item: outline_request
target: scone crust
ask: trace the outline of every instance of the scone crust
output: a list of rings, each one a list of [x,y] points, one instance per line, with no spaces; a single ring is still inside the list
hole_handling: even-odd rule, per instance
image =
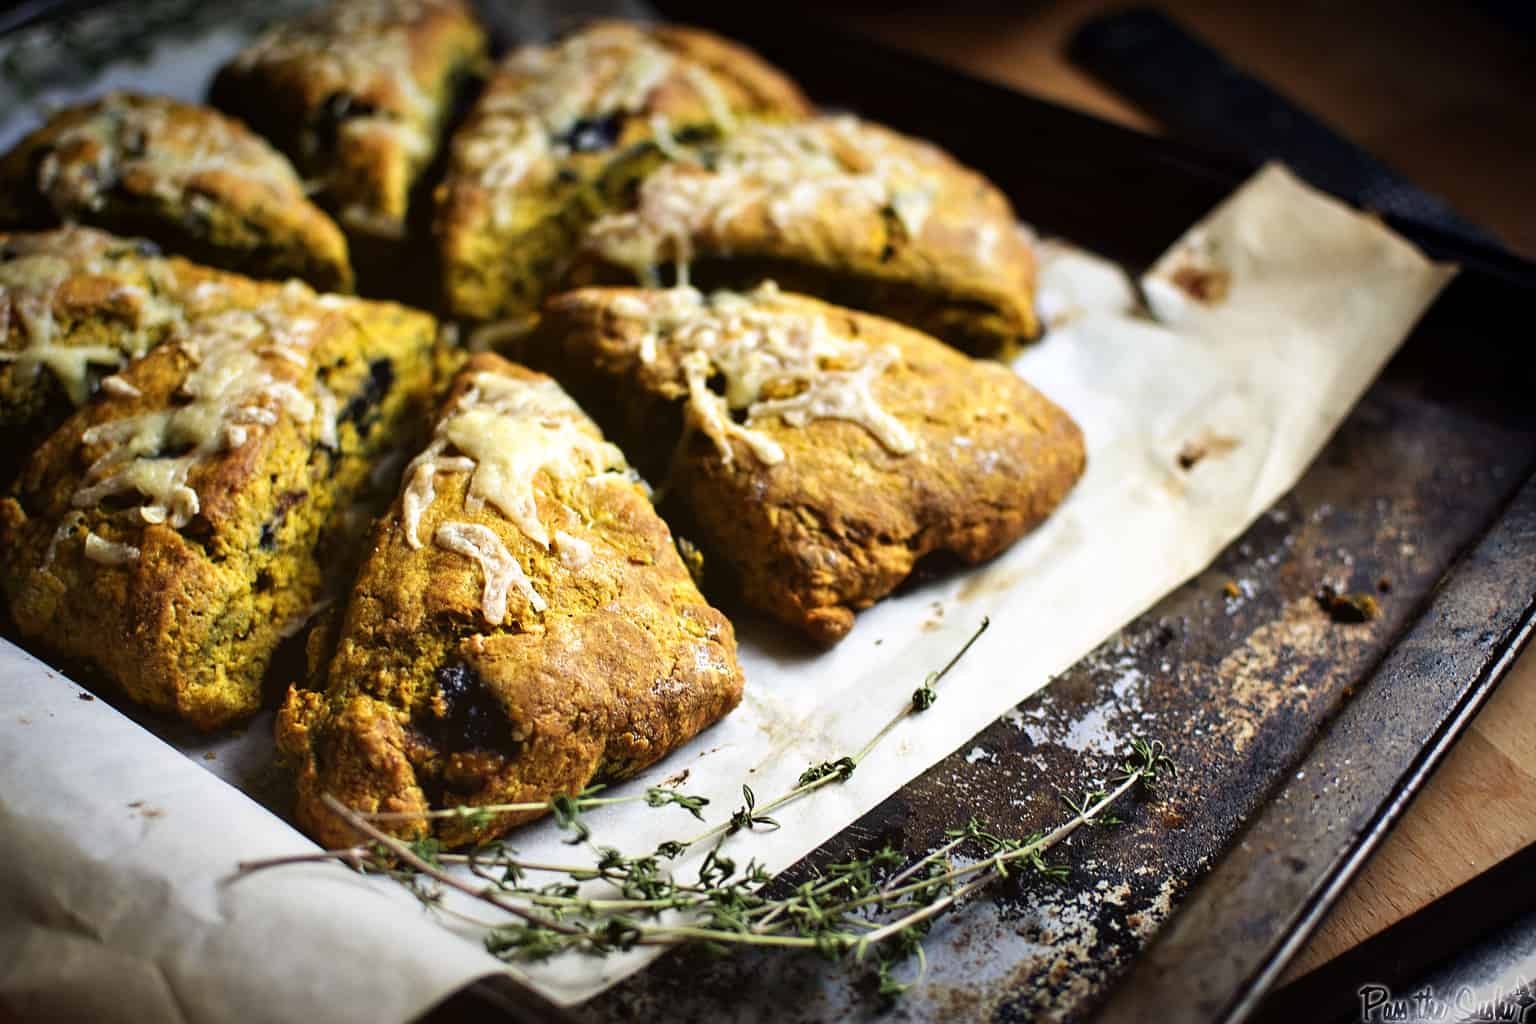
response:
[[[283,331],[307,320],[315,338],[305,360],[264,350],[263,363],[284,394],[241,421],[242,442],[194,462],[186,481],[199,500],[196,514],[180,529],[172,521],[148,522],[136,513],[140,498],[77,501],[92,463],[113,446],[110,438],[86,441],[90,428],[182,406],[181,390],[196,362],[183,342],[163,344],[118,372],[126,390],[102,393],[68,419],[32,456],[10,494],[0,500],[0,578],[15,626],[26,642],[91,678],[104,679],[138,702],[206,730],[249,714],[259,707],[263,675],[280,640],[307,617],[340,559],[325,545],[402,423],[420,415],[431,388],[432,318],[400,306],[313,294],[296,283],[282,286],[238,280],[221,282],[192,323],[212,324],[229,311],[284,310]],[[104,542],[108,557],[90,557],[87,547]],[[264,346],[283,347],[282,331],[274,331]],[[115,562],[110,555],[135,548],[138,556]],[[284,402],[301,404],[307,413],[290,411]]]
[[[336,224],[307,198],[302,183],[287,159],[239,121],[207,108],[159,96],[115,92],[91,103],[61,110],[0,159],[0,227],[39,229],[66,223],[83,223],[119,234],[149,238],[168,250],[206,264],[259,277],[301,279],[322,290],[346,291],[353,283],[346,242]]]
[[[622,479],[562,478],[541,470],[534,480],[539,519],[590,547],[590,561],[572,569],[489,506],[477,512],[465,508],[467,472],[438,472],[435,498],[419,520],[420,548],[408,544],[401,500],[376,525],[372,551],[357,580],[329,662],[325,690],[294,688],[278,719],[278,745],[297,770],[299,823],[319,842],[335,845],[354,841],[351,833],[320,801],[327,792],[358,810],[415,813],[437,806],[545,801],[557,794],[577,792],[595,778],[622,778],[652,763],[730,710],[740,699],[742,683],[731,623],[704,601],[676,552],[671,534],[637,484]],[[492,626],[483,611],[483,573],[464,557],[433,543],[434,531],[450,520],[493,530],[547,604],[543,612],[513,593],[503,622]],[[486,840],[543,812],[498,814],[483,822],[461,818],[396,822],[388,827],[404,836],[434,835],[448,845]],[[465,366],[444,406],[444,416],[483,373],[539,382],[548,379],[490,355],[478,355]]]
[[[932,144],[845,114],[792,123],[746,125],[735,134],[686,148],[686,158],[649,171],[631,208],[602,217],[588,232],[570,283],[631,281],[645,267],[688,261],[692,282],[699,287],[750,287],[764,280],[904,322],[973,354],[1008,357],[1039,333],[1033,310],[1035,264],[1032,250],[1006,197],[991,182]]]
[[[413,186],[433,158],[460,88],[483,66],[488,41],[469,4],[459,0],[338,0],[312,14],[275,27],[221,69],[210,94],[217,105],[243,117],[289,155],[349,231],[384,238],[403,236]]]
[[[827,645],[844,637],[856,614],[895,589],[926,554],[945,551],[970,564],[992,558],[1046,518],[1076,483],[1086,463],[1081,430],[1064,411],[1000,363],[974,359],[905,326],[801,296],[779,294],[757,303],[788,314],[821,318],[834,334],[864,342],[872,351],[894,346],[900,359],[873,380],[872,392],[881,407],[903,425],[916,443],[910,453],[895,453],[857,422],[817,418],[797,427],[772,417],[753,427],[783,449],[783,462],[767,466],[740,439],[732,439],[729,461],[685,411],[689,393],[677,352],[657,338],[649,362],[641,357],[648,322],[635,311],[665,307],[669,292],[592,287],[557,296],[548,303],[538,335],[528,341],[529,359],[544,360],[620,442],[643,473],[666,484],[687,522],[688,535],[703,545],[710,563],[730,566],[747,601]],[[673,454],[686,422],[692,434]]]
[[[489,322],[532,314],[570,262],[580,229],[614,199],[623,182],[604,175],[621,153],[654,160],[658,124],[670,137],[727,131],[739,120],[807,117],[812,107],[792,82],[747,49],[702,30],[680,26],[649,27],[600,20],[551,45],[525,47],[503,58],[467,119],[454,135],[448,169],[437,190],[436,231],[442,266],[444,303],[452,316]],[[583,142],[567,138],[578,123],[589,126]]]

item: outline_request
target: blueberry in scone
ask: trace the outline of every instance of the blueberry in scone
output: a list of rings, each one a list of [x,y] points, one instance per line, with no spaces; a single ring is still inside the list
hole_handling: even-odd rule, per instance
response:
[[[443,275],[443,300],[449,314],[473,321],[508,321],[531,314],[568,267],[582,228],[624,193],[635,176],[687,140],[714,137],[752,119],[789,120],[807,115],[811,107],[791,82],[747,50],[704,31],[676,26],[648,27],[617,22],[598,22],[550,44],[520,48],[501,61],[462,127],[453,136],[446,175],[437,192],[436,229]],[[622,173],[609,173],[617,161],[623,163]]]
[[[287,154],[354,238],[398,239],[404,236],[412,188],[434,158],[458,96],[481,71],[488,41],[469,4],[458,0],[337,0],[311,13],[276,25],[222,68],[211,89],[212,102],[246,120]]]
[[[610,211],[587,229],[570,283],[639,281],[654,284],[675,266],[681,279],[703,288],[749,288],[763,280],[907,323],[973,354],[1008,356],[1035,336],[1033,254],[1007,199],[995,186],[936,147],[852,116],[831,116],[784,124],[746,123],[736,132],[680,148],[665,164],[641,176],[635,197],[624,207]]]

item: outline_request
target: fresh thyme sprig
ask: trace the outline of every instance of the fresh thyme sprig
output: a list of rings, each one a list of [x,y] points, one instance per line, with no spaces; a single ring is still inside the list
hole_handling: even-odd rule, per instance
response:
[[[656,786],[634,797],[596,797],[596,789],[542,803],[447,809],[422,815],[362,814],[326,795],[325,805],[359,834],[360,842],[347,848],[241,864],[242,872],[306,861],[335,860],[361,872],[379,872],[406,884],[428,909],[461,914],[442,905],[445,891],[452,890],[511,915],[511,921],[487,926],[485,947],[503,960],[540,960],[569,950],[599,955],[640,946],[700,945],[717,951],[745,945],[814,951],[834,959],[860,961],[872,957],[880,995],[892,998],[920,979],[926,967],[921,942],[935,918],[987,886],[1022,872],[1054,883],[1066,880],[1069,868],[1046,859],[1050,851],[1082,827],[1120,822],[1110,810],[1138,789],[1151,791],[1177,773],[1161,743],[1133,740],[1125,758],[1102,786],[1064,801],[1072,814],[1054,829],[1019,838],[1003,835],[978,818],[946,833],[946,843],[913,861],[888,846],[866,856],[824,866],[785,893],[769,895],[770,873],[754,860],[741,865],[723,850],[731,836],[780,827],[772,812],[826,785],[846,780],[899,722],[932,706],[940,683],[988,626],[986,620],[943,668],[930,674],[907,702],[857,753],[810,766],[783,795],[761,804],[750,787],[742,786],[743,803],[728,819],[686,840],[664,843],[652,854],[630,857],[611,847],[592,847],[597,859],[590,867],[527,861],[500,842],[463,854],[443,854],[432,839],[407,842],[385,832],[377,823],[548,809],[582,843],[592,835],[580,812],[590,807],[643,800],[651,808],[676,804],[702,820],[707,800]],[[712,839],[692,881],[682,880],[661,865]],[[915,979],[900,981],[894,972],[906,961],[916,961]],[[557,880],[537,885],[529,876],[553,874]],[[598,895],[588,890],[599,882],[611,891]]]

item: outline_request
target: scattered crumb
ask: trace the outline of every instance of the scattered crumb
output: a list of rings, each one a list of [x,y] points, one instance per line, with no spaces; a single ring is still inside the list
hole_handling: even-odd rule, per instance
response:
[[[1189,264],[1176,268],[1170,278],[1171,282],[1196,301],[1206,304],[1217,304],[1225,299],[1230,289],[1231,276],[1228,271],[1215,268],[1204,268]]]
[[[1237,439],[1207,432],[1185,443],[1176,456],[1178,467],[1187,472],[1207,456],[1219,456],[1235,449],[1239,444]]]
[[[142,818],[150,819],[162,817],[165,813],[163,809],[147,805],[146,801],[140,800],[136,800],[127,804],[128,808],[136,812]]]
[[[1236,582],[1232,580],[1228,580],[1223,587],[1223,592],[1227,597],[1235,599],[1241,596],[1241,591]]]
[[[691,768],[685,768],[663,780],[659,785],[673,787],[682,785],[691,776]]]
[[[79,700],[87,702],[95,701],[96,698],[91,694],[84,691],[82,691],[77,694]]]
[[[1380,607],[1374,596],[1364,591],[1342,593],[1329,586],[1324,586],[1317,594],[1318,604],[1335,623],[1362,623],[1380,617]]]
[[[1392,589],[1392,582],[1389,577],[1383,575],[1377,581],[1376,585],[1378,592],[1383,594],[1390,593]]]
[[[207,751],[202,756],[205,761],[213,761],[218,757],[214,751]]]

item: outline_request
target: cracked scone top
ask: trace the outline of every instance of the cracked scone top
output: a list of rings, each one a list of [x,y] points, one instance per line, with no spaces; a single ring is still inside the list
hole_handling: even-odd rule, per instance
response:
[[[554,297],[526,348],[530,358],[548,367],[603,424],[642,473],[664,483],[668,498],[715,565],[726,566],[748,601],[824,643],[836,642],[853,626],[854,613],[892,592],[927,553],[946,551],[969,563],[993,557],[1047,517],[1075,483],[1085,465],[1081,432],[1067,414],[1001,364],[972,359],[908,327],[763,285],[750,293],[703,294],[691,289],[588,288]]]
[[[61,110],[0,159],[0,225],[38,229],[73,221],[124,234],[144,236],[181,255],[222,268],[261,277],[298,277],[324,290],[346,290],[352,286],[346,243],[336,225],[309,200],[289,160],[239,122],[207,108],[163,97],[116,92],[93,102]]]
[[[344,573],[349,557],[321,543],[340,529],[351,506],[364,495],[374,463],[423,403],[431,384],[432,318],[391,304],[317,295],[296,281],[279,286],[227,276],[192,288],[171,337],[112,376],[31,455],[8,496],[0,501],[0,577],[17,631],[36,646],[115,684],[135,700],[208,729],[257,710],[263,676],[280,639],[307,618],[332,576]]]
[[[679,557],[670,534],[617,452],[552,380],[489,355],[479,355],[460,373],[437,419],[433,439],[408,470],[399,499],[375,527],[375,540],[335,637],[317,635],[310,649],[325,688],[291,690],[278,722],[278,747],[297,770],[299,823],[321,843],[349,841],[350,832],[320,801],[328,792],[355,809],[404,814],[391,830],[456,845],[485,840],[538,813],[501,814],[483,821],[467,817],[410,818],[434,807],[546,801],[553,795],[578,792],[595,778],[622,778],[654,762],[737,705],[742,683],[731,624],[704,601]]]
[[[457,93],[483,62],[487,42],[470,6],[460,0],[337,0],[309,14],[275,26],[223,67],[212,88],[214,102],[246,119],[290,156],[349,230],[388,239],[403,237],[412,186],[434,156]]]
[[[466,121],[452,138],[449,167],[438,192],[437,225],[447,304],[456,315],[483,321],[531,314],[568,264],[580,226],[602,209],[616,183],[603,180],[621,156],[675,146],[674,136],[712,135],[732,130],[744,119],[803,117],[811,109],[794,85],[747,50],[706,32],[677,26],[646,27],[616,22],[596,22],[551,44],[520,48],[503,59]]]
[[[674,265],[679,282],[738,287],[770,276],[791,287],[907,322],[975,354],[1009,354],[1037,333],[1033,311],[1034,259],[1006,198],[987,181],[930,144],[849,116],[825,116],[788,124],[748,123],[729,135],[685,148],[641,180],[632,206],[601,216],[586,232],[576,277],[607,277],[601,267],[620,268],[635,280],[654,285],[661,270]]]

